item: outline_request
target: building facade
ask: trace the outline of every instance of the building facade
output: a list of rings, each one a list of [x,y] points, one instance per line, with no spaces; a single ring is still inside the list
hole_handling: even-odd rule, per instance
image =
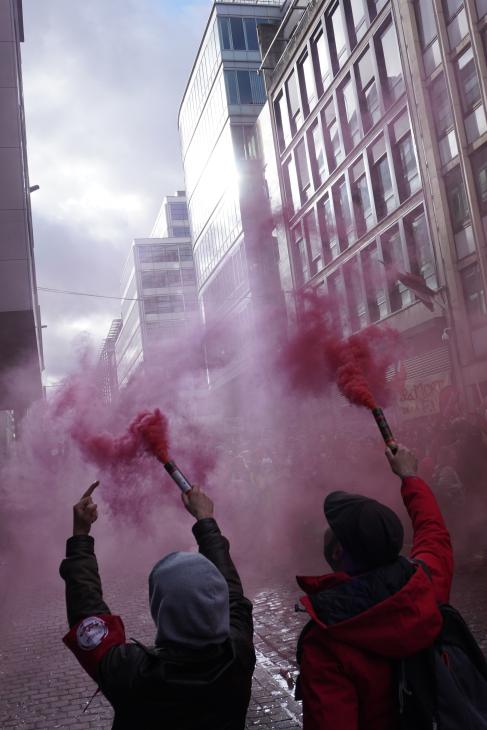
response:
[[[406,377],[401,414],[409,418],[439,411],[441,395],[454,385],[472,406],[487,389],[487,328],[485,246],[487,199],[486,70],[485,53],[487,4],[482,0],[444,2],[397,0],[313,0],[298,4],[302,11],[284,37],[282,27],[273,38],[261,38],[274,149],[266,148],[266,158],[275,157],[287,223],[283,232],[289,255],[286,278],[296,292],[311,285],[330,294],[336,305],[337,325],[345,337],[375,322],[387,323],[402,332],[408,347],[404,356]],[[414,286],[406,287],[397,276],[412,273],[420,284],[436,292],[424,306]]]
[[[155,223],[150,235],[151,238],[186,238],[190,237],[190,228],[186,195],[186,191],[177,191],[175,195],[164,198],[162,205]]]
[[[166,237],[148,237],[134,240],[122,274],[121,286],[122,294],[122,327],[116,341],[115,352],[118,382],[122,388],[141,364],[151,360],[151,356],[164,344],[194,325],[198,309],[194,266],[190,235],[176,237],[170,235]],[[171,210],[171,206],[187,206],[185,197],[179,194],[175,203],[171,202],[172,198],[166,199],[161,209],[167,214],[165,222],[159,216],[156,228],[173,234],[181,222],[187,226],[187,211],[180,207]]]
[[[122,319],[119,318],[112,321],[107,337],[103,343],[99,356],[98,367],[98,385],[101,397],[105,403],[111,403],[116,397],[118,393],[118,382],[116,358],[116,343],[122,328]]]
[[[42,395],[41,379],[42,351],[40,315],[37,297],[34,260],[34,250],[27,160],[20,49],[23,38],[22,4],[20,0],[0,0],[0,410],[12,411],[20,417],[31,402]]]
[[[179,115],[179,127],[186,183],[200,309],[208,334],[208,343],[216,342],[216,350],[243,352],[242,335],[253,327],[254,303],[268,297],[276,297],[279,282],[272,252],[273,242],[269,230],[263,235],[268,213],[259,143],[255,122],[266,100],[262,74],[258,73],[261,62],[257,26],[279,24],[284,3],[279,0],[255,0],[251,2],[217,2],[213,5],[205,32],[184,94]],[[233,357],[233,366],[212,372],[212,344],[207,345],[211,385],[216,387],[233,380],[242,367]],[[219,334],[213,339],[212,334],[216,329]]]

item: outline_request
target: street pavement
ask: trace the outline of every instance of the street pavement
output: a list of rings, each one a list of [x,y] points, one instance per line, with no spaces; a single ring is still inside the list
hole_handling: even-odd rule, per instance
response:
[[[25,596],[21,608],[4,606],[0,628],[0,730],[26,729],[47,730],[66,728],[71,730],[106,729],[111,728],[112,710],[100,693],[88,704],[96,689],[94,683],[81,669],[74,658],[60,640],[66,630],[63,589],[60,581],[49,589],[37,590]],[[290,683],[295,674],[294,655],[297,637],[306,620],[306,615],[293,610],[300,593],[298,587],[278,585],[253,592],[256,648],[258,658],[246,728],[271,728],[278,730],[302,728],[300,704],[294,701]],[[148,609],[145,578],[131,584],[105,579],[105,597],[112,611],[122,614],[128,636],[150,644],[153,637],[153,626]],[[456,577],[452,601],[464,614],[485,651],[487,652],[487,568],[478,567]]]

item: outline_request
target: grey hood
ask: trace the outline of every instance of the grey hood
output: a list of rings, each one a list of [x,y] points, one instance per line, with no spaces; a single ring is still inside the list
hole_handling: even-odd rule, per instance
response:
[[[227,583],[220,571],[205,557],[198,553],[175,552],[168,555],[157,563],[152,570],[149,577],[149,594],[151,614],[157,628],[156,645],[160,646],[168,641],[194,648],[199,648],[209,645],[222,643],[229,638],[230,631],[229,618],[229,595]]]

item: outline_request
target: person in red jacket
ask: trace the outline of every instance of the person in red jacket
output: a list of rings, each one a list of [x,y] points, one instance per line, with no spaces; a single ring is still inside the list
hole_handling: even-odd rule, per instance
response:
[[[337,491],[327,496],[324,508],[329,527],[325,533],[325,557],[335,572],[321,577],[297,577],[298,583],[306,594],[300,601],[312,619],[303,630],[298,643],[298,661],[301,668],[296,697],[303,701],[303,726],[305,730],[394,730],[399,727],[399,705],[395,669],[396,660],[412,655],[432,644],[440,632],[443,621],[437,605],[449,601],[453,570],[453,558],[450,537],[432,491],[417,475],[417,459],[413,453],[401,446],[396,454],[387,452],[392,471],[402,479],[401,494],[413,526],[414,536],[410,560],[399,555],[403,544],[403,527],[398,517],[390,508],[364,496]]]

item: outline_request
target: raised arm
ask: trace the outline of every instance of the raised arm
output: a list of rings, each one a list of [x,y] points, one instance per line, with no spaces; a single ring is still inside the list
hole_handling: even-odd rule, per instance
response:
[[[83,495],[81,499],[73,508],[73,536],[67,540],[66,557],[61,563],[60,573],[66,584],[66,607],[70,630],[63,640],[68,647],[75,655],[82,666],[96,682],[98,678],[97,672],[100,661],[110,648],[125,643],[125,634],[122,620],[117,616],[113,616],[103,599],[102,589],[94,547],[94,538],[90,535],[91,525],[97,520],[97,505],[93,503],[92,495],[99,483],[95,481]]]
[[[413,526],[413,544],[411,554],[412,559],[423,561],[429,569],[438,602],[444,603],[449,601],[453,571],[453,555],[450,536],[433,492],[423,480],[417,476],[417,460],[413,453],[401,446],[396,455],[386,452],[392,469],[402,480],[401,494]]]
[[[252,642],[253,633],[252,604],[244,595],[240,577],[230,555],[229,542],[221,533],[217,523],[213,516],[214,509],[212,500],[201,490],[196,485],[191,492],[182,495],[184,504],[189,512],[198,520],[192,529],[198,544],[200,552],[214,564],[226,579],[229,589],[230,611],[230,622],[232,633],[232,638],[241,638],[248,642]]]

